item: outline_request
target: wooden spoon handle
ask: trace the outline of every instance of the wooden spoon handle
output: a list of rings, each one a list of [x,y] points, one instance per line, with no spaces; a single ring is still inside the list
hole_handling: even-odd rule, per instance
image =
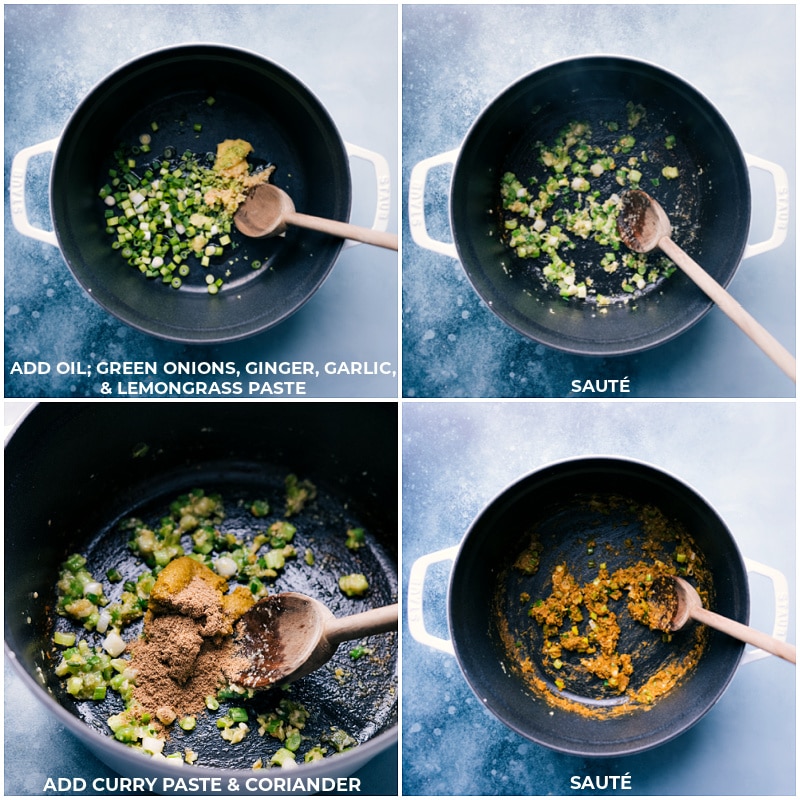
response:
[[[796,648],[792,645],[777,639],[767,634],[715,613],[702,607],[691,608],[690,615],[697,621],[707,625],[740,640],[753,645],[772,654],[780,657],[792,663],[796,663]]]
[[[783,370],[786,375],[796,382],[796,359],[713,278],[669,237],[663,237],[657,246],[676,263],[687,275],[731,320]]]
[[[325,624],[325,635],[329,642],[337,644],[346,641],[380,633],[396,630],[398,623],[398,604],[393,604],[346,617],[335,618]]]
[[[289,224],[330,234],[339,237],[398,251],[398,235],[328,219],[295,212],[285,214],[284,219]]]

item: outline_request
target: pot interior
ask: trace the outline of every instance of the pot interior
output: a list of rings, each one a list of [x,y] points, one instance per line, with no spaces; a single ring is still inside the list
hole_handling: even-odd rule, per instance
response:
[[[466,137],[455,168],[451,189],[451,224],[460,259],[476,291],[505,322],[524,335],[555,348],[586,355],[617,355],[635,352],[664,342],[692,326],[713,304],[679,271],[658,285],[655,290],[628,303],[599,307],[574,298],[566,301],[553,292],[531,268],[531,261],[518,258],[502,240],[499,185],[505,171],[514,171],[523,184],[532,173],[533,146],[536,141],[552,142],[556,133],[568,123],[587,121],[599,130],[605,121],[625,112],[626,103],[642,104],[650,117],[661,121],[676,137],[681,180],[671,185],[665,179],[657,190],[643,186],[667,207],[673,203],[688,220],[689,238],[679,242],[721,285],[728,285],[741,258],[748,235],[750,215],[749,181],[741,150],[726,123],[704,97],[682,80],[650,64],[614,57],[585,57],[555,64],[533,73],[508,88],[481,114]],[[637,141],[636,153],[662,143]]]
[[[396,457],[396,421],[390,408],[367,404],[327,406],[314,403],[269,413],[253,405],[226,411],[217,404],[168,405],[153,431],[152,411],[132,404],[74,406],[39,406],[23,423],[8,446],[6,551],[6,642],[46,703],[84,722],[78,729],[103,736],[103,747],[126,749],[108,736],[107,718],[124,707],[115,692],[102,702],[75,701],[52,671],[60,655],[51,642],[54,629],[76,629],[52,613],[59,564],[73,551],[86,555],[92,573],[100,579],[114,565],[127,577],[143,572],[143,564],[127,548],[128,533],[120,531],[118,522],[133,515],[156,522],[178,495],[197,487],[222,494],[227,514],[221,527],[246,539],[272,520],[255,521],[240,501],[267,499],[278,516],[282,515],[285,478],[289,471],[316,483],[318,498],[295,518],[297,559],[290,559],[268,591],[299,591],[318,598],[338,616],[397,601]],[[187,735],[175,727],[166,751],[189,747],[199,754],[198,766],[213,769],[250,769],[258,758],[266,759],[281,743],[257,735],[256,714],[270,712],[284,697],[300,703],[311,712],[304,734],[317,742],[333,728],[343,729],[362,745],[393,729],[397,721],[397,636],[390,634],[369,638],[371,653],[355,662],[344,644],[325,667],[284,690],[269,691],[248,702],[252,733],[234,747],[221,740],[213,714],[199,714],[197,728]],[[370,592],[362,599],[349,599],[338,589],[338,577],[355,572],[365,574]],[[345,547],[347,529],[360,526],[367,531],[367,545],[356,551]],[[370,420],[370,445],[358,431],[356,419]],[[313,566],[304,562],[306,547],[316,555]],[[81,632],[91,645],[103,636]],[[59,477],[68,469],[71,476],[68,487]],[[110,598],[121,586],[105,585]],[[137,631],[137,623],[126,630],[126,638]]]
[[[611,459],[586,459],[557,465],[522,479],[489,505],[469,530],[453,569],[448,610],[452,640],[465,677],[487,708],[509,727],[537,743],[565,753],[588,756],[616,756],[642,751],[666,742],[695,724],[715,703],[731,679],[743,650],[742,643],[709,630],[700,659],[675,688],[649,706],[620,705],[620,695],[604,690],[597,679],[575,680],[562,692],[555,689],[552,659],[543,658],[539,628],[520,601],[521,590],[529,592],[533,601],[550,593],[550,578],[556,565],[565,563],[581,583],[599,572],[594,557],[608,563],[609,572],[629,561],[647,538],[627,504],[656,507],[670,521],[685,528],[704,557],[713,587],[714,610],[745,623],[750,610],[744,566],[730,534],[714,511],[688,487],[649,466]],[[661,642],[659,636],[642,636],[645,627],[620,617],[620,653],[646,640],[648,644],[635,657],[631,688],[641,685],[667,662],[694,647],[695,628],[675,634],[671,643]],[[533,532],[540,539],[539,571],[523,579],[512,565],[529,546]],[[554,694],[572,699],[570,705],[556,705],[531,684],[531,676],[545,681]],[[592,506],[611,497],[627,501],[611,513]],[[589,542],[596,542],[593,555],[586,554]]]
[[[151,136],[151,153],[137,157],[143,164],[164,154],[166,149],[201,154],[215,153],[217,144],[226,139],[245,139],[254,146],[251,163],[269,163],[277,167],[270,181],[287,190],[299,211],[345,221],[349,218],[351,194],[349,166],[344,146],[329,115],[307,88],[285,70],[256,55],[228,48],[196,45],[154,52],[120,68],[92,91],[74,113],[65,130],[54,161],[51,184],[52,217],[62,252],[76,279],[108,311],[134,327],[162,338],[185,342],[217,342],[240,339],[277,324],[299,309],[325,280],[342,246],[341,240],[311,231],[289,230],[284,237],[257,240],[232,232],[235,249],[213,261],[208,271],[226,282],[213,298],[206,290],[205,271],[198,263],[180,290],[144,277],[111,248],[112,237],[105,232],[103,203],[98,197],[120,144],[136,145],[143,134]],[[251,265],[256,260],[266,265],[256,270]]]

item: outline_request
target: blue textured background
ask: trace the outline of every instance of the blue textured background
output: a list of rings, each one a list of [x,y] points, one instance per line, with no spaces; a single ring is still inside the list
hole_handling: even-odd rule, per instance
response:
[[[403,203],[407,209],[409,172],[418,162],[459,147],[472,123],[500,92],[517,79],[546,64],[564,58],[597,53],[625,55],[647,60],[681,76],[705,95],[727,121],[743,150],[781,165],[789,173],[791,210],[789,237],[779,249],[743,261],[729,289],[739,302],[792,352],[795,344],[795,235],[794,231],[795,113],[795,5],[693,5],[676,4],[498,5],[412,5],[403,7]],[[601,360],[564,354],[529,341],[502,323],[475,294],[458,261],[423,249],[413,242],[406,224],[403,234],[403,394],[407,397],[564,397],[570,393],[572,379],[631,379],[633,397],[794,397],[793,384],[716,308],[693,329],[664,346],[633,356]],[[432,170],[425,199],[428,228],[433,238],[452,242],[448,219],[450,167]],[[767,239],[774,219],[774,190],[761,171],[751,171],[753,209],[750,242]]]
[[[394,191],[397,185],[398,55],[397,8],[389,6],[221,5],[18,5],[5,7],[5,170],[8,177],[12,157],[22,149],[60,135],[73,110],[99,80],[131,59],[156,48],[189,42],[212,42],[250,49],[283,66],[305,84],[329,112],[343,140],[383,155],[389,161]],[[188,347],[158,340],[125,326],[94,303],[77,284],[57,248],[22,237],[11,225],[7,203],[5,217],[5,393],[7,397],[100,397],[98,378],[9,376],[8,369],[13,361],[79,361],[89,365],[100,361],[235,360],[241,367],[248,360],[308,360],[321,365],[328,361],[388,361],[398,368],[398,254],[362,245],[343,250],[326,283],[299,312],[278,327],[243,342],[214,346]],[[308,387],[314,397],[397,397],[398,377],[343,378],[323,376]],[[353,196],[351,222],[371,226],[375,210],[376,184],[372,168],[357,158],[351,161]],[[31,222],[50,230],[48,191],[50,155],[32,159],[26,187]],[[390,230],[396,231],[396,204],[392,204]]]
[[[612,455],[648,462],[692,486],[717,512],[731,532],[743,556],[782,570],[789,582],[790,610],[795,609],[795,405],[790,402],[691,403],[613,401],[588,404],[576,401],[429,403],[408,401],[403,408],[403,584],[406,588],[412,564],[421,556],[459,544],[472,521],[495,496],[522,476],[556,460],[586,455]],[[775,657],[740,666],[722,698],[694,728],[667,744],[645,753],[624,758],[587,760],[551,752],[510,731],[485,709],[466,683],[455,658],[420,644],[411,637],[406,623],[403,630],[402,783],[406,795],[571,795],[570,776],[631,776],[631,788],[616,795],[795,795],[795,667]],[[426,630],[447,639],[446,601],[449,561],[431,568],[423,592]],[[771,632],[773,608],[768,580],[754,575],[751,580],[751,625]],[[789,641],[795,641],[794,613],[789,620]]]

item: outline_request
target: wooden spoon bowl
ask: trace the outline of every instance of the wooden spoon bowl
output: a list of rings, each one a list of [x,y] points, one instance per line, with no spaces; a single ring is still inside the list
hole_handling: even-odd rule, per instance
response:
[[[381,607],[339,619],[321,602],[300,593],[286,592],[270,596],[258,602],[240,618],[236,625],[234,640],[238,662],[241,666],[235,674],[227,676],[232,682],[244,687],[260,690],[297,680],[324,665],[333,655],[341,642],[395,630],[398,623],[398,604]]]
[[[768,356],[794,381],[796,381],[796,359],[710,275],[671,239],[672,229],[668,216],[660,204],[643,190],[627,190],[622,196],[622,203],[617,219],[617,227],[623,243],[633,251],[643,253],[659,248]]]
[[[699,595],[692,585],[682,578],[676,576],[661,578],[655,581],[652,593],[656,615],[663,617],[671,615],[666,621],[666,625],[660,626],[662,630],[678,631],[692,619],[782,658],[796,664],[796,647],[736,621],[720,615],[705,608]]]
[[[234,215],[234,223],[238,230],[246,236],[253,238],[266,238],[283,234],[289,225],[323,232],[338,237],[374,245],[398,251],[398,240],[397,235],[297,212],[290,196],[284,191],[273,184],[264,183],[253,187]]]

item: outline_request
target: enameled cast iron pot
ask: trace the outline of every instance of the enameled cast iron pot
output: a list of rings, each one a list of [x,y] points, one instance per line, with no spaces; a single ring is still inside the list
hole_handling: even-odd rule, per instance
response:
[[[524,336],[561,351],[592,356],[625,355],[653,347],[680,335],[703,317],[714,304],[686,277],[677,272],[663,286],[632,303],[609,306],[599,316],[596,306],[576,301],[566,302],[542,286],[540,279],[530,274],[501,240],[502,221],[498,212],[501,176],[510,169],[524,181],[531,173],[531,145],[538,140],[551,143],[560,129],[572,121],[598,122],[630,101],[645,106],[649,115],[667,121],[683,150],[681,175],[701,176],[689,199],[697,233],[688,250],[723,287],[730,283],[741,259],[777,247],[786,237],[788,184],[785,172],[777,165],[742,153],[730,128],[710,102],[681,78],[649,63],[616,56],[586,56],[558,62],[534,71],[505,89],[473,122],[460,148],[422,161],[412,171],[409,188],[409,224],[415,243],[460,261],[476,292],[496,315]],[[774,180],[777,200],[775,227],[769,240],[747,246],[751,208],[748,166],[769,170]],[[449,220],[454,244],[434,240],[426,229],[425,192],[428,173],[435,167],[453,164],[449,196]]]
[[[498,592],[508,595],[507,608],[521,608],[518,589],[506,583],[510,565],[522,551],[530,531],[537,526],[541,539],[541,565],[533,580],[531,598],[548,596],[553,566],[565,561],[572,571],[586,562],[586,540],[597,535],[597,550],[613,561],[612,551],[629,548],[628,537],[638,544],[636,524],[611,517],[604,523],[589,519],[577,500],[580,495],[619,495],[640,504],[654,504],[668,518],[682,523],[706,558],[714,586],[714,610],[747,624],[749,613],[747,570],[769,575],[776,590],[776,628],[780,628],[778,608],[788,609],[788,591],[781,573],[748,560],[746,566],[726,525],[704,499],[686,484],[650,465],[624,459],[597,457],[560,462],[527,475],[494,498],[473,522],[460,545],[421,557],[411,567],[407,597],[408,628],[417,641],[455,655],[465,678],[484,707],[515,732],[550,749],[577,756],[594,757],[622,756],[644,751],[670,741],[697,723],[721,697],[741,661],[766,656],[760,651],[748,651],[743,659],[743,643],[711,630],[705,651],[695,669],[674,689],[647,709],[608,718],[593,718],[565,708],[555,708],[524,679],[508,657],[496,611]],[[423,616],[423,593],[427,570],[435,562],[453,560],[447,599],[448,641],[428,633]],[[536,652],[530,652],[533,669],[556,691]],[[690,646],[683,631],[668,646],[676,649]],[[599,702],[587,692],[579,701],[587,707]],[[657,658],[639,655],[645,672]],[[775,630],[776,635],[785,639],[786,630]],[[575,573],[579,582],[592,578]]]
[[[89,702],[76,703],[53,672],[54,589],[60,563],[72,552],[89,553],[90,563],[103,565],[95,574],[100,578],[107,567],[116,564],[126,574],[127,536],[116,528],[118,520],[134,515],[145,519],[148,508],[159,515],[176,496],[195,487],[221,491],[223,499],[278,488],[289,471],[316,482],[320,494],[297,534],[299,558],[288,563],[270,591],[296,590],[317,597],[338,616],[397,601],[397,418],[394,406],[370,403],[273,405],[209,403],[145,404],[39,404],[24,419],[7,442],[5,457],[5,653],[35,697],[98,758],[125,777],[187,776],[187,767],[145,757],[113,739],[106,722],[110,710]],[[305,732],[315,741],[331,726],[342,728],[360,741],[352,750],[305,765],[300,757],[292,776],[313,778],[349,776],[397,741],[397,634],[370,638],[377,660],[364,663],[358,686],[338,683],[326,668],[294,684],[291,696],[313,713]],[[267,752],[255,730],[240,744],[226,750],[212,719],[201,715],[187,745],[201,756],[191,775],[239,779],[254,774],[249,767]],[[347,599],[337,587],[339,575],[363,571],[371,590],[362,600]],[[369,532],[369,546],[353,552],[344,547],[347,520],[359,522]],[[301,536],[312,536],[315,566],[303,564]],[[336,656],[350,673],[357,671],[344,646]],[[239,526],[236,506],[226,503],[226,517]],[[267,696],[250,702],[275,702]]]
[[[105,309],[134,328],[170,341],[211,344],[242,339],[277,325],[302,307],[325,281],[343,246],[342,240],[312,231],[290,230],[284,238],[253,240],[233,232],[238,247],[231,275],[218,295],[209,296],[199,266],[178,292],[158,281],[147,281],[111,248],[112,238],[105,231],[102,205],[97,192],[107,181],[113,152],[121,143],[136,144],[156,121],[159,129],[153,135],[153,157],[161,155],[166,146],[179,152],[213,153],[223,139],[246,138],[254,147],[253,156],[277,166],[271,181],[289,192],[299,210],[315,215],[348,222],[351,204],[351,185],[348,155],[368,159],[374,167],[379,191],[373,228],[385,230],[388,220],[389,170],[383,156],[343,142],[329,114],[307,87],[281,67],[256,54],[227,46],[195,44],[160,49],[131,61],[101,81],[77,107],[59,138],[22,150],[13,161],[10,188],[12,219],[19,232],[59,247],[77,282]],[[25,176],[29,159],[38,153],[54,152],[50,181],[50,198],[53,233],[30,225],[25,210]],[[269,261],[269,269],[252,270],[250,260]],[[203,126],[199,135],[194,132],[195,122]]]

